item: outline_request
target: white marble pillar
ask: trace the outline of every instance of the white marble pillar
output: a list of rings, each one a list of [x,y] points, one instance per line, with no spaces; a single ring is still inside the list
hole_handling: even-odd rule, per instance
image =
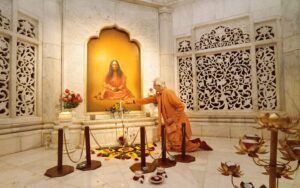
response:
[[[173,44],[172,22],[172,12],[171,8],[163,7],[159,9],[159,28],[160,50],[160,75],[161,79],[165,80],[167,87],[171,89],[175,89],[175,75],[174,71],[175,69],[174,65]]]
[[[284,77],[284,90],[280,91],[284,94],[285,101],[284,99],[284,111],[285,111],[292,116],[300,116],[300,73],[299,75],[300,69],[300,11],[299,7],[300,7],[300,0],[292,0],[290,1],[282,1],[282,14],[281,23],[282,31],[283,51],[283,55],[282,70]]]
[[[43,75],[42,80],[42,89],[43,93],[42,100],[43,121],[48,123],[52,123],[57,120],[58,115],[61,110],[61,105],[60,101],[61,93],[61,80],[62,82],[61,73],[62,69],[61,63],[61,59],[62,21],[62,0],[54,0],[50,1],[44,1],[44,6],[43,11],[44,15],[43,22],[43,43],[42,45],[43,49],[42,72]]]

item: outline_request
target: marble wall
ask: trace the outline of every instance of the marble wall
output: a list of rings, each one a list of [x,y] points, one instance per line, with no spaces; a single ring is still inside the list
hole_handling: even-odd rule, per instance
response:
[[[191,34],[191,30],[193,26],[227,18],[240,16],[243,15],[250,15],[254,20],[260,19],[277,16],[281,15],[281,0],[266,0],[262,1],[258,0],[196,0],[191,3],[185,4],[179,6],[175,6],[173,12],[173,32],[175,36],[182,35]]]
[[[300,2],[297,0],[290,0],[288,1],[282,1],[282,18],[281,22],[282,26],[283,53],[282,64],[282,70],[284,77],[283,81],[284,83],[284,97],[285,105],[284,107],[286,111],[292,115],[296,116],[300,116],[300,55]]]
[[[61,58],[62,46],[61,40],[62,38],[62,0],[56,0],[52,1],[44,1],[43,6],[44,21],[43,22],[43,78],[42,82],[43,90],[43,122],[52,122],[56,120],[61,110],[61,104],[59,99],[61,95],[62,86],[61,88],[62,72]]]
[[[193,29],[200,26],[244,16],[249,16],[250,23],[259,22],[263,20],[276,19],[279,21],[278,36],[278,71],[279,85],[280,103],[279,110],[284,111],[293,116],[300,116],[299,77],[300,62],[299,51],[299,16],[300,12],[299,5],[299,1],[271,0],[262,1],[256,0],[196,0],[184,4],[174,5],[172,15],[174,42],[175,45],[176,38],[187,36],[193,36]],[[226,136],[234,137],[241,134],[247,129],[254,125],[256,121],[250,122],[245,121],[241,119],[248,119],[246,114],[240,113],[238,118],[231,113],[224,112],[208,113],[198,113],[198,120],[191,119],[194,133],[204,136],[209,135],[214,135],[218,136],[218,130],[221,134],[219,136]],[[227,118],[217,118],[225,114]],[[256,116],[254,111],[251,118]],[[205,118],[212,119],[206,122]],[[230,123],[229,123],[224,119],[229,119]],[[178,85],[176,78],[175,85]],[[250,132],[254,133],[257,132],[253,130]],[[175,63],[173,68],[176,69]]]
[[[295,72],[299,72],[300,65],[299,62],[299,24],[299,1],[295,0],[288,1],[280,0],[268,0],[264,1],[254,0],[251,1],[247,0],[197,0],[190,3],[173,7],[173,32],[174,36],[190,35],[192,34],[192,30],[195,26],[202,25],[220,20],[224,20],[239,16],[248,15],[254,22],[271,18],[280,18],[280,23],[281,27],[279,27],[280,41],[282,38],[282,49],[280,49],[279,60],[280,70],[279,72],[280,76],[285,78],[280,80],[281,87],[280,91],[281,97],[281,104],[282,102],[281,110],[285,111],[292,115],[300,116],[299,75]],[[279,48],[281,48],[281,44],[279,42]]]
[[[63,56],[63,87],[68,88],[80,93],[85,93],[85,69],[87,65],[87,59],[86,61],[87,51],[86,46],[88,41],[91,37],[98,36],[102,28],[115,25],[123,29],[129,33],[131,38],[139,42],[141,50],[142,88],[144,89],[144,94],[146,95],[150,87],[152,87],[152,80],[159,75],[159,32],[158,9],[119,1],[105,0],[65,0],[63,7],[64,11],[63,24],[63,43],[64,47]],[[77,108],[77,114],[84,114],[84,103]]]
[[[46,1],[36,0],[10,0],[9,3],[11,7],[11,19],[13,24],[12,33],[7,33],[12,37],[11,54],[18,54],[16,48],[16,41],[22,40],[22,42],[35,45],[35,53],[28,54],[27,58],[33,55],[34,62],[27,66],[33,70],[34,77],[28,76],[33,79],[34,101],[34,109],[33,113],[25,113],[20,116],[16,115],[16,111],[13,105],[16,105],[15,98],[15,94],[11,88],[10,93],[11,111],[10,116],[6,118],[1,118],[0,125],[0,145],[2,149],[0,155],[18,152],[41,146],[43,143],[43,135],[51,132],[55,120],[60,110],[60,103],[59,99],[61,91],[61,54],[60,56],[61,48],[61,18],[60,14],[61,0]],[[32,37],[25,33],[21,35],[13,34],[17,31],[16,27],[19,15],[35,24],[33,32],[35,35]],[[13,89],[17,80],[16,75],[12,72],[10,83]],[[10,64],[13,71],[16,64],[17,57],[11,57]],[[26,78],[26,72],[24,68],[22,71]],[[26,24],[23,29],[28,29]],[[31,98],[28,94],[26,97]],[[27,61],[25,58],[21,60]]]
[[[282,109],[292,115],[300,116],[300,108],[300,15],[299,10],[300,4],[299,0],[205,0],[183,1],[170,7],[148,6],[129,3],[131,1],[106,0],[12,0],[12,13],[15,17],[18,11],[30,16],[39,21],[39,54],[37,97],[37,114],[29,120],[25,117],[17,120],[13,119],[5,120],[1,119],[0,126],[0,145],[2,149],[0,155],[21,151],[41,146],[43,142],[43,135],[50,135],[57,120],[58,114],[62,108],[59,99],[64,88],[69,88],[84,95],[85,91],[85,73],[87,52],[86,47],[90,37],[98,36],[103,27],[115,25],[127,31],[132,39],[138,41],[141,45],[142,88],[145,96],[152,85],[152,80],[159,75],[164,78],[170,88],[176,88],[176,59],[174,52],[173,44],[178,36],[192,35],[192,30],[195,26],[241,16],[248,15],[252,21],[257,21],[275,17],[279,17],[281,26],[282,54],[279,54],[281,61],[281,92]],[[194,135],[207,136],[237,137],[246,130],[252,133],[265,134],[251,128],[255,123],[253,116],[233,117],[230,112],[218,114],[190,114]],[[79,119],[85,119],[84,108],[85,102],[78,107],[76,114]]]
[[[42,145],[45,137],[49,136],[54,125],[57,124],[57,118],[62,109],[60,100],[61,94],[64,88],[69,88],[84,95],[85,91],[86,46],[89,38],[99,35],[100,30],[105,27],[115,25],[129,32],[131,38],[139,42],[141,50],[142,87],[145,96],[152,85],[152,80],[160,74],[159,59],[159,21],[157,8],[134,4],[116,0],[54,0],[50,1],[46,0],[13,0],[7,2],[12,4],[11,8],[12,16],[15,19],[19,11],[26,14],[38,21],[38,56],[36,87],[36,114],[32,117],[13,118],[1,119],[0,138],[0,145],[5,146],[13,144],[13,146],[3,150],[0,155],[21,151]],[[78,119],[84,118],[84,102],[77,110]],[[29,146],[21,141],[32,142]]]
[[[59,113],[61,109],[60,103],[59,99],[61,95],[61,50],[62,15],[61,10],[62,0],[43,1],[39,0],[14,0],[15,4],[15,11],[20,11],[25,13],[39,20],[39,25],[40,29],[39,31],[40,43],[39,45],[43,48],[38,52],[41,57],[38,69],[38,98],[42,98],[40,102],[39,100],[36,107],[42,111],[37,116],[42,116],[44,122],[52,122],[57,119]]]

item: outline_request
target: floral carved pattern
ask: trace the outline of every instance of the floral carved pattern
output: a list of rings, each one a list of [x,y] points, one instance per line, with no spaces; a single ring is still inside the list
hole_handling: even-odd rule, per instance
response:
[[[16,115],[19,116],[29,115],[33,115],[35,110],[35,76],[36,52],[36,46],[32,45],[28,43],[22,42],[18,41],[20,42],[17,42],[17,65],[16,69],[17,81],[16,86],[17,84],[17,96],[16,103],[17,101],[16,110]]]
[[[235,45],[239,44],[248,43],[250,42],[250,39],[249,34],[244,33],[240,28],[231,28],[224,26],[218,26],[209,33],[204,34],[200,37],[199,41],[196,41],[195,46],[195,50],[202,50],[220,47]]]
[[[181,52],[187,52],[192,50],[191,43],[189,40],[183,40],[182,42],[181,40],[178,44],[178,50],[176,51]]]
[[[199,109],[204,110],[222,110],[227,109],[231,110],[240,109],[252,109],[252,92],[251,71],[250,54],[250,50],[237,50],[239,51],[224,52],[216,54],[210,55],[205,55],[196,57],[197,92]]]
[[[267,110],[276,109],[277,105],[276,84],[275,58],[275,50],[274,46],[265,46],[267,47],[262,47],[256,48],[256,66],[257,76],[258,98],[258,108],[261,109]]]
[[[179,93],[181,100],[185,103],[186,107],[188,110],[192,110],[194,109],[193,90],[193,80],[192,61],[192,57],[182,57],[178,58],[179,78]]]
[[[9,116],[9,72],[9,59],[10,55],[9,44],[9,38],[5,37],[0,35],[0,117],[3,116]]]
[[[0,28],[2,28],[6,30],[10,30],[11,26],[10,25],[10,20],[3,15],[2,14],[0,9]]]
[[[31,38],[35,38],[36,36],[36,29],[34,24],[27,20],[23,19],[19,19],[18,22],[17,31],[18,33],[26,36]]]
[[[273,27],[271,26],[262,26],[256,29],[256,33],[255,40],[258,41],[264,40],[271,39],[275,37],[275,32],[274,34]]]

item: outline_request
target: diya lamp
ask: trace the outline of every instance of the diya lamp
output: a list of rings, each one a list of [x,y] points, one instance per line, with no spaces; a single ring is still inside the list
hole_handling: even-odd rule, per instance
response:
[[[244,135],[239,141],[239,145],[234,147],[239,151],[236,153],[241,154],[247,154],[252,157],[257,157],[257,154],[263,154],[267,153],[264,145],[265,141],[263,139],[256,135]]]
[[[142,171],[135,171],[135,174],[133,178],[134,181],[138,181],[143,184],[144,182],[144,176]]]
[[[166,179],[167,177],[167,175],[164,168],[162,167],[157,167],[157,170],[156,175],[165,177]]]
[[[262,126],[259,128],[266,128],[272,130],[280,130],[287,133],[293,133],[292,128],[296,127],[299,122],[299,119],[291,118],[284,114],[281,115],[277,113],[259,113],[259,114],[257,117],[257,121],[260,126]]]
[[[227,176],[232,175],[230,176],[237,177],[241,177],[243,174],[240,169],[240,165],[237,164],[232,162],[224,162],[226,163],[221,162],[221,168],[218,169],[219,173],[220,171],[222,175]]]

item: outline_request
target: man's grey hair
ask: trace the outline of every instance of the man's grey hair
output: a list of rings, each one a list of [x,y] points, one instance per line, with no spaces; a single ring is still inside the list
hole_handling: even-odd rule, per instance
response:
[[[153,81],[154,84],[157,85],[158,85],[162,88],[166,88],[166,86],[165,81],[164,81],[159,78],[155,78]]]

